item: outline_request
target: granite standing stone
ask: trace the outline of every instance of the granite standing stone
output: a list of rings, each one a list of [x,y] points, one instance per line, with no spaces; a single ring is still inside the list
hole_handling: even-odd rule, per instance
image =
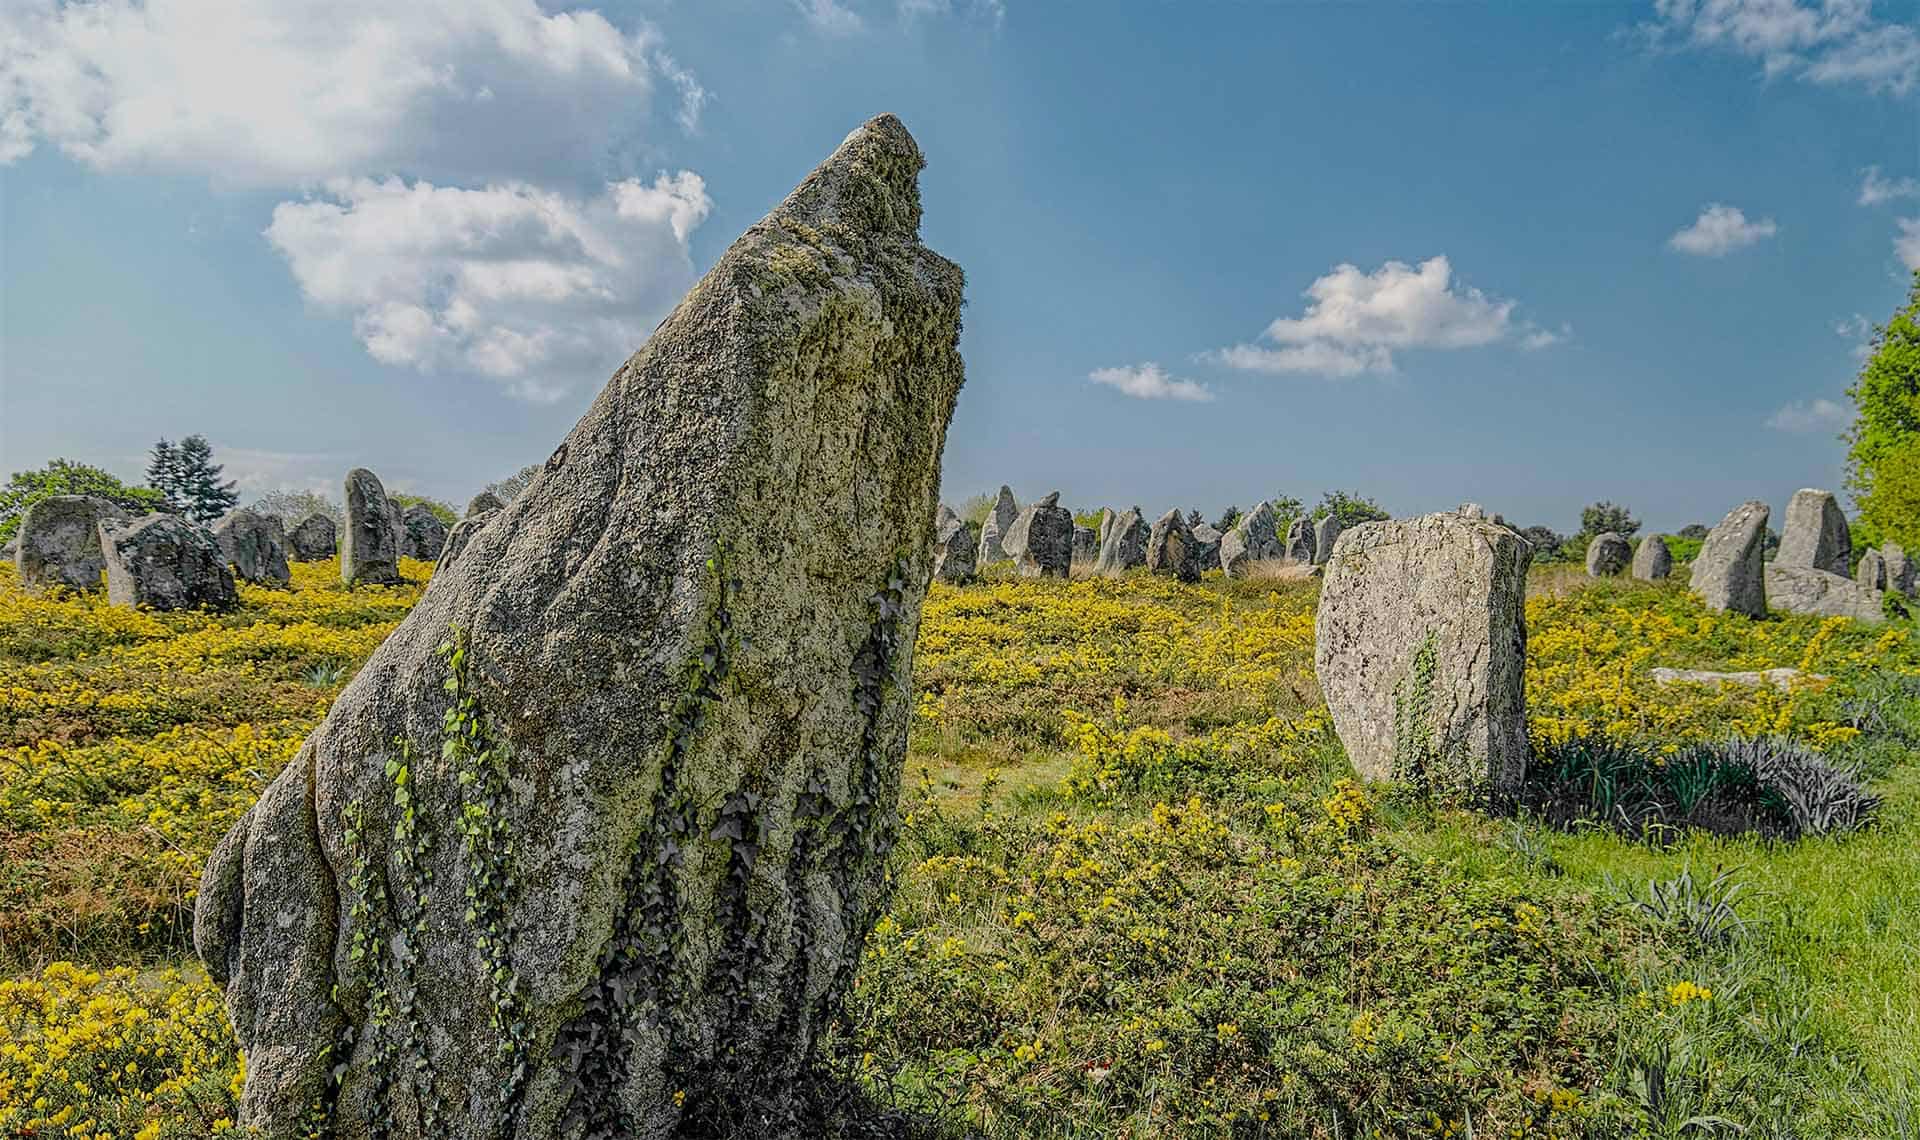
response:
[[[1096,531],[1091,527],[1076,524],[1073,529],[1072,542],[1072,561],[1074,565],[1089,565],[1098,559],[1099,547]]]
[[[1708,609],[1724,612],[1735,612],[1758,618],[1767,615],[1767,600],[1763,558],[1765,534],[1770,511],[1765,502],[1749,501],[1733,509],[1709,534],[1692,565],[1689,588],[1701,596]]]
[[[1885,591],[1869,587],[1848,576],[1806,566],[1780,564],[1777,559],[1765,566],[1764,575],[1767,600],[1771,608],[1788,613],[1848,617],[1867,622],[1883,621]]]
[[[1117,576],[1125,571],[1145,565],[1149,531],[1139,509],[1136,505],[1117,518],[1109,528],[1094,572],[1109,576]]]
[[[1112,508],[1102,508],[1100,514],[1096,537],[1096,549],[1103,549],[1113,525],[1119,516]]]
[[[1184,582],[1196,581],[1201,576],[1195,541],[1184,516],[1176,509],[1162,516],[1151,528],[1146,545],[1145,565],[1149,573],[1172,576]]]
[[[933,551],[933,580],[953,584],[965,583],[975,577],[978,546],[975,527],[956,515],[944,522],[936,533]]]
[[[1222,532],[1208,523],[1189,526],[1195,543],[1195,564],[1201,572],[1220,568],[1220,549],[1224,536]]]
[[[463,552],[477,533],[500,515],[505,507],[470,514],[461,519],[449,530],[443,547],[435,560],[436,564],[435,571],[436,575],[448,569]]]
[[[388,499],[377,476],[365,469],[357,468],[348,473],[345,483],[346,523],[340,538],[340,564],[344,583],[394,584],[402,581],[397,565],[401,552],[399,535],[394,525]]]
[[[1009,559],[1014,556],[1004,547],[1004,536],[1019,516],[1019,508],[1009,487],[1002,484],[995,503],[981,529],[981,544],[976,562],[980,566]]]
[[[1229,577],[1246,577],[1256,563],[1276,561],[1284,556],[1284,546],[1276,530],[1276,519],[1270,503],[1264,502],[1245,515],[1221,539],[1219,560],[1222,568]]]
[[[1316,565],[1325,564],[1330,557],[1334,547],[1342,531],[1342,525],[1336,516],[1330,513],[1321,518],[1314,524],[1313,561]]]
[[[239,602],[235,582],[218,540],[210,530],[176,515],[162,513],[133,520],[105,518],[97,525],[106,560],[107,596],[111,604],[167,611],[200,608],[222,611],[232,609]]]
[[[1845,576],[1851,568],[1851,545],[1849,525],[1834,495],[1828,491],[1808,488],[1796,491],[1789,504],[1779,546],[1774,561],[1778,566],[1807,567]]]
[[[309,1135],[314,1105],[331,1106],[326,1135],[517,1140],[786,1135],[807,1060],[848,991],[865,938],[881,912],[913,691],[910,669],[931,554],[941,449],[961,379],[961,271],[919,243],[918,148],[890,115],[867,123],[718,261],[615,376],[528,489],[477,532],[333,704],[324,722],[213,853],[198,893],[194,938],[248,1060],[238,1126],[271,1140]],[[382,500],[371,477],[355,480],[356,525]]]
[[[1311,519],[1305,516],[1298,516],[1289,523],[1285,539],[1285,557],[1288,561],[1303,565],[1315,563],[1314,527]]]
[[[1590,577],[1607,577],[1616,575],[1627,568],[1632,559],[1634,551],[1626,539],[1614,532],[1605,532],[1593,537],[1588,546],[1586,556],[1586,570]]]
[[[445,547],[448,535],[448,528],[431,509],[423,504],[415,504],[403,513],[403,523],[406,537],[403,552],[406,556],[424,561],[432,561],[437,558]]]
[[[1631,573],[1634,579],[1649,581],[1665,580],[1670,576],[1672,569],[1672,556],[1665,537],[1660,535],[1651,535],[1642,539],[1633,556]]]
[[[1855,568],[1854,580],[1860,585],[1873,590],[1884,590],[1888,588],[1888,577],[1886,560],[1880,551],[1869,549],[1862,554]]]
[[[230,513],[212,529],[223,556],[232,566],[237,577],[250,583],[278,587],[288,586],[290,579],[286,535],[280,517],[243,508]]]
[[[1897,543],[1888,540],[1881,548],[1881,554],[1886,564],[1887,589],[1912,597],[1916,594],[1916,568],[1914,563]]]
[[[1363,523],[1340,538],[1328,558],[1316,618],[1316,670],[1339,736],[1356,770],[1367,780],[1397,779],[1455,791],[1516,790],[1525,774],[1529,751],[1524,694],[1526,577],[1532,549],[1514,530],[1486,519],[1448,512],[1413,519]]]
[[[1023,510],[1003,536],[1002,547],[1014,559],[1016,573],[1022,577],[1069,577],[1072,556],[1074,523],[1071,512],[1058,506],[1059,492],[1055,491]]]
[[[27,587],[64,587],[72,589],[99,589],[107,561],[98,529],[100,521],[126,519],[127,513],[107,499],[94,496],[62,495],[40,499],[27,507],[18,526],[14,559],[20,582]]]
[[[337,551],[337,529],[334,520],[326,514],[315,512],[303,518],[288,534],[288,548],[295,561],[314,561],[332,557]]]

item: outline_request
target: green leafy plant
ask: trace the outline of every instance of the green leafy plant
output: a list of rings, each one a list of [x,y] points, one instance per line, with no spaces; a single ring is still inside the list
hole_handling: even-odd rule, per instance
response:
[[[103,469],[69,459],[55,458],[42,468],[13,473],[4,488],[0,488],[0,543],[10,539],[17,531],[22,518],[29,507],[44,498],[66,495],[88,495],[106,499],[122,509],[134,514],[143,514],[167,508],[165,497],[158,491],[145,487],[126,485],[117,477]]]

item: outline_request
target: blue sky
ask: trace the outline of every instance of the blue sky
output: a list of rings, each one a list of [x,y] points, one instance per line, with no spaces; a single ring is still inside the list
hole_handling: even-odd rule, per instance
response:
[[[926,150],[924,237],[968,271],[964,387],[945,456],[949,500],[1009,482],[1023,501],[1058,488],[1074,506],[1201,507],[1353,487],[1406,514],[1477,500],[1517,521],[1572,529],[1584,502],[1625,501],[1654,529],[1715,520],[1737,501],[1841,482],[1843,400],[1866,329],[1898,306],[1920,257],[1920,48],[1909,7],[1848,0],[1676,0],[1624,5],[1028,3],[1023,0],[685,0],[566,9],[513,0],[293,3],[70,6],[11,0],[0,6],[0,350],[0,466],[11,471],[66,454],[136,476],[154,438],[204,432],[249,492],[280,485],[332,490],[350,466],[453,501],[549,452],[615,368],[707,265],[864,118],[899,113]]]

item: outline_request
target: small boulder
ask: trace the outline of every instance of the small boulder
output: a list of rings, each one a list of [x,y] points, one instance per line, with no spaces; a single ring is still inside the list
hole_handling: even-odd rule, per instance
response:
[[[500,510],[506,505],[499,497],[490,491],[483,490],[471,498],[462,517],[469,518],[485,513]]]
[[[126,512],[108,500],[96,496],[60,495],[41,499],[28,506],[18,526],[14,559],[21,584],[31,587],[59,586],[74,589],[98,589],[107,564],[98,528],[100,521],[126,519]]]
[[[238,579],[260,585],[283,587],[290,583],[286,536],[282,522],[277,515],[263,514],[245,508],[232,512],[215,525],[213,532],[225,559],[231,564]]]
[[[166,611],[199,608],[225,611],[237,606],[237,587],[218,540],[210,530],[176,515],[160,513],[133,520],[106,518],[97,525],[106,564],[108,600],[115,605],[140,606]]]
[[[1021,511],[1002,538],[1002,548],[1014,560],[1016,573],[1022,577],[1069,577],[1072,556],[1074,523],[1071,512],[1058,506],[1059,492],[1055,491]]]
[[[1631,572],[1633,578],[1646,581],[1666,580],[1670,575],[1672,568],[1672,556],[1665,537],[1660,535],[1652,535],[1642,539],[1633,555]]]
[[[1880,551],[1869,549],[1862,554],[1855,568],[1854,579],[1859,585],[1875,590],[1884,590],[1888,588],[1887,562]]]
[[[980,566],[1009,559],[1013,556],[1004,546],[1004,537],[1019,516],[1019,508],[1009,487],[1002,485],[995,503],[981,527],[980,546],[976,562]]]
[[[362,583],[393,584],[402,581],[397,564],[401,553],[399,528],[395,526],[390,503],[377,476],[362,467],[348,473],[345,482],[346,524],[341,537],[341,572],[343,581],[350,585]]]
[[[288,548],[293,559],[297,561],[315,561],[332,557],[337,551],[337,528],[333,518],[323,513],[314,512],[301,519],[287,535]]]
[[[946,520],[937,531],[933,551],[933,580],[958,585],[975,577],[978,542],[975,527],[956,515]]]
[[[1758,618],[1767,615],[1767,590],[1763,567],[1764,538],[1770,511],[1764,502],[1749,501],[1735,508],[1709,533],[1692,565],[1689,588],[1701,596],[1709,610],[1735,612]]]
[[[1175,577],[1184,582],[1198,581],[1200,573],[1195,540],[1182,513],[1176,508],[1162,516],[1151,528],[1146,545],[1145,566],[1150,573]]]
[[[1327,562],[1342,531],[1342,526],[1337,517],[1330,512],[1314,524],[1313,556],[1312,561],[1317,565],[1322,565]]]
[[[1835,496],[1829,491],[1807,488],[1796,491],[1789,504],[1778,550],[1774,560],[1775,565],[1812,568],[1845,576],[1851,567],[1850,528]]]
[[[1305,516],[1299,516],[1292,520],[1287,530],[1284,542],[1284,557],[1290,562],[1301,564],[1315,564],[1314,526],[1311,519]]]
[[[1149,530],[1137,505],[1116,518],[1108,528],[1095,568],[1096,573],[1111,576],[1145,565]]]
[[[1867,622],[1878,622],[1884,619],[1884,591],[1865,586],[1846,576],[1806,566],[1780,564],[1777,560],[1765,566],[1764,578],[1767,603],[1774,609],[1789,613],[1848,617]]]
[[[1607,577],[1615,575],[1626,569],[1633,557],[1633,551],[1626,539],[1614,532],[1605,532],[1594,537],[1589,543],[1586,555],[1586,570],[1590,577]]]

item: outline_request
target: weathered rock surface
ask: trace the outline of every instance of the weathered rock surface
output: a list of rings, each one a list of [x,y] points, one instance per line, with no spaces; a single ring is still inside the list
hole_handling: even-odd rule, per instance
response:
[[[1314,529],[1312,520],[1305,516],[1300,516],[1293,519],[1289,525],[1284,541],[1285,549],[1285,558],[1289,561],[1302,564],[1315,564]]]
[[[407,557],[425,561],[434,561],[444,549],[448,535],[448,528],[431,509],[422,504],[415,504],[404,511],[402,518],[405,535],[402,552]]]
[[[115,605],[144,606],[157,610],[207,609],[228,610],[239,602],[235,582],[217,538],[210,530],[176,515],[162,513],[136,519],[104,518],[97,524],[100,541],[105,556],[108,600]]]
[[[481,514],[502,509],[506,505],[498,496],[489,491],[483,490],[471,498],[466,508],[462,518],[469,518]]]
[[[212,529],[223,556],[232,566],[237,578],[257,585],[286,586],[290,581],[286,534],[279,516],[258,513],[244,508],[230,513]]]
[[[1859,585],[1876,590],[1884,590],[1888,588],[1888,577],[1886,560],[1880,551],[1869,549],[1862,554],[1855,568],[1854,579]]]
[[[346,524],[340,536],[340,567],[343,581],[351,585],[359,583],[389,584],[401,581],[397,563],[401,554],[400,539],[401,528],[395,526],[390,502],[378,477],[366,469],[356,468],[348,473],[345,482]]]
[[[1183,515],[1177,508],[1163,516],[1153,524],[1147,539],[1144,564],[1150,573],[1172,576],[1186,582],[1197,581],[1201,574],[1194,537]]]
[[[1099,546],[1096,531],[1091,527],[1076,524],[1073,528],[1072,541],[1072,563],[1076,565],[1089,565],[1098,558]]]
[[[1770,511],[1765,502],[1749,501],[1735,508],[1709,533],[1692,565],[1689,588],[1701,596],[1708,608],[1724,612],[1736,612],[1763,618],[1767,611],[1766,581],[1763,572],[1764,538]]]
[[[1111,576],[1145,565],[1149,530],[1137,505],[1116,518],[1109,528],[1095,567],[1095,572]]]
[[[126,513],[107,499],[92,496],[64,495],[44,498],[27,507],[16,531],[14,560],[20,581],[28,587],[61,586],[74,589],[98,589],[107,564],[98,528],[99,521],[126,518]]]
[[[1071,512],[1058,506],[1059,492],[1055,491],[1030,505],[1017,516],[1002,538],[1002,548],[1014,560],[1016,573],[1022,577],[1068,577],[1071,567],[1074,523]]]
[[[1604,577],[1616,575],[1627,568],[1633,557],[1632,547],[1622,535],[1612,532],[1605,532],[1594,537],[1589,543],[1586,555],[1586,569],[1589,577]]]
[[[1525,584],[1532,547],[1513,530],[1488,520],[1447,512],[1418,518],[1361,524],[1339,539],[1327,561],[1316,620],[1316,671],[1340,737],[1356,770],[1367,780],[1402,779],[1451,790],[1516,789],[1524,776],[1529,750],[1524,696]]]
[[[1781,535],[1780,545],[1774,559],[1775,564],[1793,567],[1808,567],[1842,575],[1848,574],[1851,567],[1851,549],[1850,528],[1835,496],[1829,491],[1807,488],[1796,491],[1789,503]]]
[[[1672,556],[1665,537],[1660,535],[1651,535],[1642,539],[1638,547],[1633,554],[1631,573],[1634,579],[1649,581],[1666,580],[1672,572]]]
[[[1096,535],[1096,544],[1098,549],[1103,549],[1114,522],[1119,518],[1118,514],[1111,508],[1102,508]]]
[[[1221,567],[1229,577],[1245,577],[1257,563],[1281,560],[1285,554],[1284,544],[1276,531],[1276,519],[1270,503],[1263,502],[1240,519],[1221,539],[1219,557]]]
[[[1324,564],[1328,561],[1342,531],[1342,526],[1337,517],[1329,512],[1314,524],[1313,539],[1314,552],[1312,561],[1317,565]]]
[[[1189,528],[1195,543],[1195,560],[1197,568],[1202,572],[1220,568],[1220,549],[1224,534],[1209,524],[1203,523]]]
[[[326,514],[315,512],[303,518],[287,535],[289,551],[295,561],[314,561],[332,557],[337,551],[337,529],[334,520]]]
[[[1803,680],[1808,683],[1824,683],[1831,680],[1829,676],[1803,672],[1797,668],[1785,667],[1756,671],[1724,672],[1657,667],[1651,670],[1651,675],[1658,684],[1692,683],[1703,684],[1732,684],[1755,688],[1768,685],[1784,690],[1790,690]]]
[[[1915,596],[1917,575],[1915,564],[1897,543],[1889,541],[1882,546],[1880,551],[1886,565],[1887,588],[1910,597]]]
[[[333,1134],[361,1137],[379,1120],[392,1140],[781,1135],[803,1060],[835,1011],[881,900],[910,711],[910,669],[931,548],[941,449],[960,380],[961,271],[919,243],[918,148],[897,120],[882,116],[858,130],[786,200],[734,244],[614,377],[531,486],[474,535],[334,704],[320,728],[214,853],[201,884],[194,934],[249,1062],[240,1123],[271,1140],[305,1134],[312,1105],[331,1105]],[[454,693],[440,652],[450,627],[463,631]]]
[[[943,531],[949,522],[960,521],[960,516],[949,506],[943,502],[937,508],[934,527],[934,533],[937,538]]]
[[[1002,484],[994,506],[981,527],[980,547],[976,563],[980,566],[1009,559],[1013,556],[1004,547],[1004,537],[1019,516],[1019,508],[1009,487]]]
[[[956,585],[969,581],[975,576],[978,543],[974,526],[955,515],[946,521],[937,532],[933,549],[933,579]]]
[[[475,535],[501,513],[504,507],[470,514],[463,518],[449,531],[443,548],[436,559],[435,574],[448,569],[464,551]]]
[[[1787,613],[1850,617],[1869,622],[1878,622],[1884,619],[1884,591],[1864,586],[1847,576],[1805,566],[1781,565],[1777,559],[1765,567],[1765,586],[1767,602],[1774,609]]]

